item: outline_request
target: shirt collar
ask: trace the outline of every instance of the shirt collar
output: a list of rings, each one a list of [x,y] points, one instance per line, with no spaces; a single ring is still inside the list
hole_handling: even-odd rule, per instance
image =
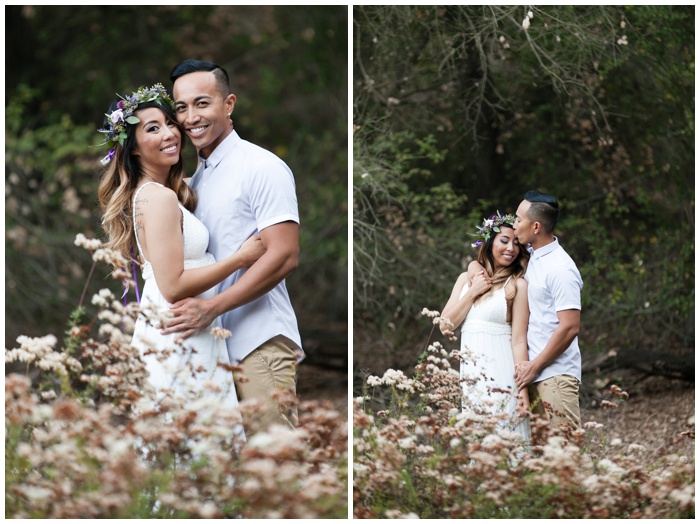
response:
[[[217,166],[226,156],[229,152],[233,150],[241,139],[234,129],[230,134],[221,142],[209,156],[206,160],[200,156],[199,158],[205,169],[209,169]]]
[[[535,250],[528,244],[528,250],[533,258],[540,258],[550,253],[559,247],[558,239],[555,235],[554,241],[542,247]]]

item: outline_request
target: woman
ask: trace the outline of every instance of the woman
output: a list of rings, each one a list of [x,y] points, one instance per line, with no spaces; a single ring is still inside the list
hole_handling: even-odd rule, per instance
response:
[[[498,212],[477,228],[480,239],[472,247],[481,246],[476,260],[470,264],[468,272],[461,274],[442,313],[440,327],[443,334],[451,334],[453,328],[463,323],[461,348],[467,355],[462,357],[460,376],[465,399],[463,409],[474,409],[489,413],[507,413],[511,419],[501,425],[517,432],[525,439],[530,438],[529,421],[524,417],[529,408],[528,391],[517,392],[514,379],[514,367],[528,359],[526,334],[528,322],[527,282],[523,279],[530,254],[518,244],[513,231],[514,215],[502,215]]]
[[[183,180],[182,135],[174,114],[172,100],[160,83],[149,88],[141,88],[130,96],[112,104],[102,130],[111,149],[102,162],[108,166],[101,178],[98,194],[103,214],[103,226],[109,237],[108,247],[121,253],[127,260],[136,258],[142,265],[144,288],[132,343],[140,351],[149,373],[149,381],[160,398],[170,390],[178,394],[193,392],[199,396],[214,395],[219,403],[232,407],[238,405],[232,375],[217,363],[229,364],[224,339],[209,330],[222,327],[218,318],[208,329],[181,341],[174,335],[162,335],[158,328],[171,303],[184,298],[198,295],[204,298],[214,295],[214,286],[236,270],[251,265],[265,252],[259,237],[250,238],[234,255],[218,262],[206,251],[209,237],[207,229],[191,212],[196,207],[196,195]],[[220,390],[217,394],[206,392],[207,381]],[[205,372],[192,377],[192,370],[198,367]]]

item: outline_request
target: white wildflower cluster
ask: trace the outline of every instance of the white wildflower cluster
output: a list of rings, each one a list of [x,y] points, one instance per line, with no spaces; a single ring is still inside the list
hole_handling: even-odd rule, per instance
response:
[[[443,369],[452,369],[452,363],[448,359],[439,357],[431,354],[426,357],[427,364],[426,365],[426,371],[434,374],[439,373]]]
[[[109,307],[110,303],[114,301],[115,297],[111,290],[106,288],[102,289],[92,297],[92,304],[97,306],[103,308]]]
[[[96,239],[87,239],[84,234],[78,233],[74,242],[76,246],[82,247],[90,251],[94,251],[101,248],[103,244],[100,240]]]
[[[125,344],[129,344],[132,339],[132,335],[126,332],[118,327],[114,325],[105,323],[105,324],[100,325],[98,332],[101,336],[106,336],[112,343]]]
[[[57,340],[55,336],[49,335],[43,337],[33,338],[22,335],[16,339],[21,346],[5,352],[5,359],[6,363],[13,362],[21,362],[34,365],[39,369],[46,371],[54,371],[62,375],[67,375],[69,371],[78,372],[82,369],[80,362],[66,353],[62,352],[58,352],[54,350]]]
[[[210,332],[215,338],[220,339],[226,339],[231,337],[232,335],[231,331],[220,327],[213,327]]]
[[[99,248],[93,253],[92,257],[95,262],[103,262],[117,268],[123,268],[128,265],[128,261],[118,252],[114,250],[106,248]]]
[[[522,23],[522,27],[526,30],[528,30],[530,26],[530,21],[534,16],[532,11],[528,11]]]
[[[430,310],[427,308],[423,308],[423,309],[420,314],[431,318],[436,318],[440,317],[440,312],[432,310]]]
[[[388,369],[381,378],[374,376],[367,376],[367,384],[373,387],[385,385],[395,387],[400,390],[406,391],[410,393],[416,392],[418,388],[418,383],[413,379],[409,379],[401,370]]]

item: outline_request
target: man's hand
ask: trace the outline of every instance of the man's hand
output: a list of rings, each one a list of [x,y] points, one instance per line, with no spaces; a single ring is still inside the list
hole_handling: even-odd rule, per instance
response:
[[[210,306],[210,303],[206,299],[192,298],[187,298],[177,302],[171,306],[170,310],[172,317],[168,322],[166,327],[161,330],[161,334],[183,333],[179,337],[184,339],[209,326],[215,319],[217,315]]]
[[[521,391],[534,381],[534,379],[539,375],[540,370],[535,361],[524,361],[526,362],[521,362],[516,365],[516,370],[514,376],[518,391]]]

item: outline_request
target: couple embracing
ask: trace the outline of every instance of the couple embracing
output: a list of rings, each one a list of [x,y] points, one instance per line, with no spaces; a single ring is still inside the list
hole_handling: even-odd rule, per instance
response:
[[[514,216],[497,214],[485,220],[478,229],[479,240],[472,247],[479,247],[478,257],[458,279],[441,316],[441,331],[450,335],[455,327],[461,325],[461,345],[462,353],[460,375],[464,398],[463,409],[496,414],[507,413],[510,417],[501,426],[517,432],[526,440],[531,437],[527,412],[542,414],[553,425],[580,428],[579,386],[581,379],[581,358],[578,342],[580,320],[582,279],[574,262],[560,245],[554,231],[559,215],[559,204],[553,196],[536,191],[527,191]]]
[[[173,83],[172,98],[161,83],[142,89],[111,104],[102,132],[109,147],[98,191],[109,248],[141,266],[144,286],[132,342],[146,364],[149,385],[158,397],[193,391],[207,402],[234,408],[239,400],[256,399],[269,406],[262,420],[242,420],[247,433],[275,423],[293,427],[298,423],[295,400],[297,363],[304,357],[296,319],[284,281],[297,266],[299,217],[293,174],[284,162],[271,153],[239,137],[230,118],[237,98],[231,91],[227,72],[214,63],[187,59],[174,67],[169,78]],[[199,165],[193,176],[186,180],[182,154],[186,135],[198,152]],[[232,364],[240,367],[235,376],[226,368]],[[285,390],[293,395],[275,395],[277,390]],[[204,383],[213,383],[212,391],[205,390]],[[192,369],[200,372],[194,379]]]

